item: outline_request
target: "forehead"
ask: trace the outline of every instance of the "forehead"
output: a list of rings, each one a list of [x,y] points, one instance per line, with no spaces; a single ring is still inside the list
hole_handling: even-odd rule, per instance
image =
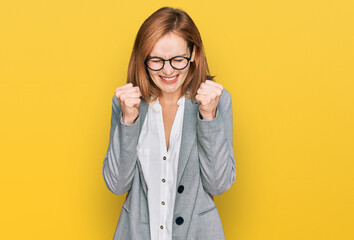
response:
[[[183,55],[188,53],[187,41],[178,35],[174,33],[168,33],[162,37],[157,41],[149,55],[152,56],[156,56],[166,58],[170,58],[177,55]]]

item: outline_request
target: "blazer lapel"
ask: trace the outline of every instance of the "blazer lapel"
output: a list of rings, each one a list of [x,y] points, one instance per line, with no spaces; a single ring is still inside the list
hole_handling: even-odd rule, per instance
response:
[[[140,117],[140,123],[139,136],[140,134],[140,133],[142,129],[145,118],[147,113],[148,107],[148,103],[144,100],[142,100],[138,108]]]
[[[183,121],[182,134],[178,165],[177,176],[177,184],[179,184],[185,168],[196,136],[197,124],[198,103],[186,97],[185,102],[184,116]]]
[[[148,103],[144,100],[142,100],[138,108],[140,117],[139,135],[139,137],[143,126],[148,109]],[[141,175],[140,173],[140,178],[142,183],[143,189],[146,195],[147,187],[145,180],[142,173]],[[142,172],[142,169],[140,165],[140,161],[136,161],[138,162],[139,171]]]

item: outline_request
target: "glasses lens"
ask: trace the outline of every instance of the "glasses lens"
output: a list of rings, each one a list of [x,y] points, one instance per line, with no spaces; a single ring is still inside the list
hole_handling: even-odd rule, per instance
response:
[[[161,59],[157,58],[152,58],[148,60],[147,63],[148,67],[155,70],[161,69],[163,65],[163,61]]]
[[[171,61],[172,66],[177,69],[182,69],[186,67],[188,63],[188,60],[186,58],[180,57],[175,57],[177,58],[173,58]]]

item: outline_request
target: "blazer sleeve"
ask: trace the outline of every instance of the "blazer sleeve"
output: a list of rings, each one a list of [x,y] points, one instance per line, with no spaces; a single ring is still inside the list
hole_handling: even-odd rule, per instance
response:
[[[124,124],[122,117],[122,113],[116,96],[114,94],[112,101],[112,110],[109,145],[107,152],[104,158],[103,167],[103,175],[105,183],[109,190],[117,195],[121,195],[128,191],[131,187],[132,182],[136,166],[137,154],[136,149],[139,137],[140,119],[139,115],[133,124]]]
[[[198,123],[197,127],[198,145],[198,152],[200,164],[201,180],[204,188],[212,195],[218,195],[223,193],[229,189],[234,182],[236,177],[236,170],[233,147],[233,128],[232,105],[230,93],[224,89],[219,100],[216,117],[212,120],[202,120],[198,111]]]

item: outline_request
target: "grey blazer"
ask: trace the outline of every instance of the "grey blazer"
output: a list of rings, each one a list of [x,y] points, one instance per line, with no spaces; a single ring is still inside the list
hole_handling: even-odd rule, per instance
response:
[[[186,98],[179,160],[178,165],[176,195],[173,219],[173,227],[172,232],[173,240],[225,240],[222,224],[212,196],[220,194],[228,190],[235,181],[236,173],[232,135],[233,131],[232,114],[232,106],[230,93],[224,89],[221,95],[217,108],[217,117],[212,120],[201,120],[198,109],[199,105],[196,101]],[[128,192],[122,208],[113,240],[150,240],[149,215],[147,197],[147,188],[138,158],[136,149],[140,133],[148,108],[148,103],[143,100],[139,106],[139,116],[133,124],[129,125],[121,124],[122,113],[117,98],[113,95],[112,104],[112,113],[109,146],[103,162],[103,175],[106,185],[110,191],[118,195]]]

